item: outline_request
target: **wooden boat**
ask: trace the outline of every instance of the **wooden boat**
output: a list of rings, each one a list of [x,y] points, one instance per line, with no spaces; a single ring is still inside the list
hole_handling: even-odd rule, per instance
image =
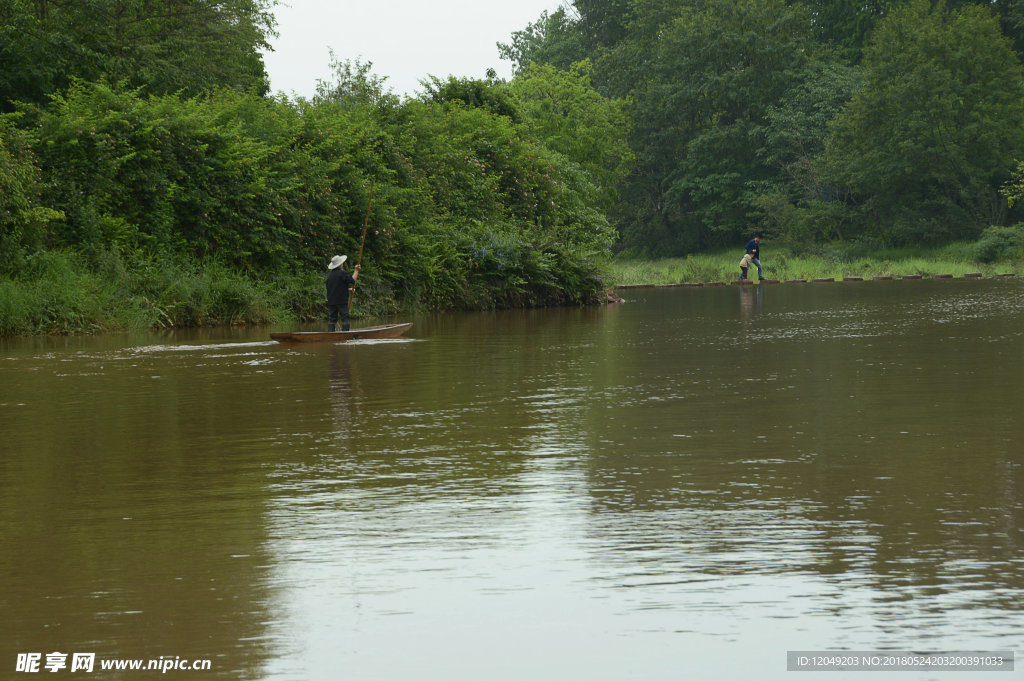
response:
[[[270,334],[271,339],[280,342],[340,342],[358,339],[369,339],[396,338],[400,336],[411,327],[413,323],[404,323],[400,324],[381,325],[341,331],[277,332]]]

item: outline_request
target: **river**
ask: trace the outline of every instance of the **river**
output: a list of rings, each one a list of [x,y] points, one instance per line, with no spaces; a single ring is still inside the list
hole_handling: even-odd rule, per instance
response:
[[[0,667],[10,679],[37,653],[44,676],[68,676],[73,653],[95,654],[96,678],[315,680],[453,680],[786,679],[790,651],[1015,651],[1024,646],[1024,280],[924,281],[629,290],[622,305],[421,316],[405,339],[288,347],[267,341],[269,329],[218,329],[68,338],[0,339]],[[210,660],[207,671],[99,672],[101,660]],[[829,672],[827,679],[963,679],[963,672]],[[51,675],[44,667],[51,652],[67,656],[69,667]],[[1021,661],[992,679],[1024,678]]]

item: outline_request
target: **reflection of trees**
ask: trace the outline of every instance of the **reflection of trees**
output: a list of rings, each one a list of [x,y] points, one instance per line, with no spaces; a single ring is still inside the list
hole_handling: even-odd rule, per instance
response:
[[[1019,537],[1021,530],[1021,476],[1004,457],[959,465],[956,470],[922,470],[915,462],[904,462],[878,471],[872,458],[837,448],[832,454],[784,461],[767,452],[767,458],[705,453],[686,457],[628,456],[597,456],[591,461],[592,507],[591,541],[605,555],[615,555],[642,572],[646,566],[668,581],[694,575],[812,573],[873,587],[897,599],[922,595],[957,594],[953,600],[1003,609],[1022,609],[1019,593],[1024,584]]]
[[[394,489],[404,494],[433,496],[440,492],[479,495],[518,493],[517,477],[528,470],[531,457],[545,451],[559,452],[578,447],[580,428],[572,423],[585,397],[578,388],[586,374],[577,357],[578,324],[564,324],[566,315],[583,325],[596,323],[607,310],[593,308],[448,315],[416,323],[420,335],[431,340],[336,348],[330,359],[330,391],[336,437],[328,438],[314,459],[293,472],[306,478],[332,480],[333,488]]]
[[[257,375],[239,362],[241,372],[225,373],[224,363],[183,353],[175,357],[124,356],[78,357],[58,364],[47,358],[28,384],[7,384],[25,405],[15,421],[0,419],[5,436],[0,443],[0,492],[0,578],[2,582],[0,636],[7,660],[17,652],[95,652],[100,657],[158,658],[162,655],[212,659],[217,678],[253,678],[261,664],[261,650],[237,642],[260,639],[265,633],[266,603],[263,505],[265,478],[260,463],[261,415]]]
[[[329,347],[328,400],[331,406],[335,421],[334,430],[337,437],[337,442],[343,447],[347,446],[350,430],[353,424],[353,405],[354,391],[352,383],[352,370],[350,348],[344,344],[336,344]]]
[[[317,462],[348,448],[336,439],[339,423],[329,392],[350,396],[344,424],[359,422],[360,366],[338,348],[291,351],[282,347],[140,352],[115,351],[110,337],[86,341],[67,339],[30,349],[39,365],[20,359],[17,370],[0,376],[4,397],[24,404],[20,410],[0,409],[0,563],[3,650],[16,652],[66,650],[142,658],[167,654],[212,659],[218,678],[257,678],[271,650],[251,642],[265,640],[275,590],[266,568],[275,561],[267,516],[284,468],[317,477]],[[229,328],[211,337],[162,337],[157,343],[203,346],[240,332]]]
[[[594,544],[638,569],[663,570],[666,580],[693,574],[810,573],[878,589],[881,600],[940,595],[958,605],[1021,609],[1020,590],[1024,585],[1021,538],[1024,525],[1024,465],[1012,447],[1019,444],[1016,410],[1005,397],[1021,393],[997,362],[966,359],[941,371],[922,371],[915,353],[859,339],[803,343],[779,342],[771,338],[750,347],[685,345],[682,351],[663,350],[656,378],[647,373],[646,400],[628,398],[613,411],[603,410],[588,421],[593,453],[588,459]],[[638,357],[622,368],[623,378],[636,371]],[[953,353],[977,353],[968,340]],[[713,319],[705,330],[713,335],[718,322]]]

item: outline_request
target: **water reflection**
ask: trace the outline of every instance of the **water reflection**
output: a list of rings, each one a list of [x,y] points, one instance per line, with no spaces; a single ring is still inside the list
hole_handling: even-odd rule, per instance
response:
[[[335,418],[334,432],[340,447],[347,448],[349,439],[349,431],[353,424],[353,413],[354,391],[358,390],[353,384],[352,366],[349,347],[344,345],[336,345],[329,348],[329,399]]]
[[[418,320],[411,338],[396,342],[296,348],[273,345],[255,337],[151,339],[121,348],[6,348],[0,367],[0,522],[13,530],[0,538],[7,650],[100,644],[126,655],[215,653],[224,678],[419,678],[783,678],[787,649],[1000,649],[1021,647],[1024,515],[1020,402],[1024,395],[1024,296],[1017,282],[883,284],[638,291],[616,307],[435,316]]]
[[[742,322],[747,325],[761,315],[763,304],[764,293],[767,285],[741,285],[736,287],[739,293],[741,318]]]
[[[0,371],[0,515],[0,609],[0,635],[3,664],[13,666],[16,653],[92,652],[102,659],[117,657],[155,659],[165,655],[212,660],[220,678],[251,678],[262,664],[260,641],[266,633],[264,566],[269,562],[261,507],[264,497],[258,451],[230,416],[232,409],[211,393],[223,376],[224,348],[210,349],[199,356],[175,346],[91,347],[80,338],[68,349],[41,348],[36,340],[5,354]],[[228,356],[243,367],[250,353],[241,350]]]

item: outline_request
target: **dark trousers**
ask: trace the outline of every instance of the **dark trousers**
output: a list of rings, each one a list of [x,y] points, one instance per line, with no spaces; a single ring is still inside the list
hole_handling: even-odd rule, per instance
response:
[[[341,331],[349,331],[349,311],[347,303],[343,305],[328,305],[328,316],[329,318],[328,331],[335,331],[336,327],[336,323],[340,317],[342,324]]]

